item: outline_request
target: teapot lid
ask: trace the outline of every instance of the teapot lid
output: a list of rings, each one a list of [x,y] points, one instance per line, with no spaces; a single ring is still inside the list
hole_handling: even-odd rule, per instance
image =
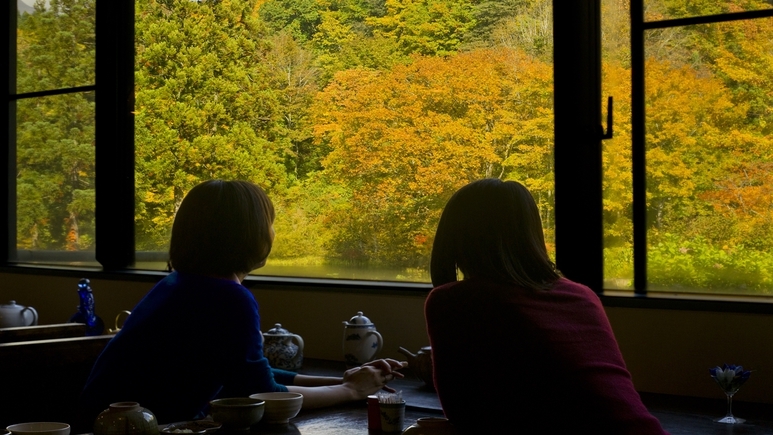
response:
[[[17,305],[15,300],[10,300],[8,304],[6,304],[0,305],[0,308],[11,308],[22,307],[18,305]]]
[[[291,335],[291,334],[287,329],[283,328],[281,324],[280,323],[276,323],[273,328],[272,328],[264,334],[267,335]]]
[[[343,322],[348,325],[353,326],[373,326],[373,324],[367,316],[366,318],[360,310],[356,315],[351,318],[348,322]]]

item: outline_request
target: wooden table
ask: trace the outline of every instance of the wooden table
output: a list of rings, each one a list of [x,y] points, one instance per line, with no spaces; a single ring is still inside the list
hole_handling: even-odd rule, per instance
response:
[[[641,393],[643,402],[666,430],[672,435],[726,435],[733,434],[756,435],[773,435],[773,406],[744,402],[735,402],[733,407],[735,416],[748,419],[744,425],[727,425],[713,422],[713,418],[724,416],[726,402],[722,399],[703,399],[647,393]],[[300,414],[285,425],[269,425],[261,423],[253,427],[246,435],[284,435],[291,434],[314,435],[381,435],[367,429],[367,405],[363,402],[327,408],[312,410],[302,410]],[[390,385],[401,391],[406,401],[405,427],[411,426],[420,417],[442,417],[442,411],[436,394],[421,382],[406,371],[406,379],[392,381]],[[340,375],[345,368],[342,363],[316,360],[306,360],[301,373],[315,375]],[[230,433],[219,429],[214,435],[245,435],[245,432]]]
[[[686,410],[697,403],[693,401],[678,398],[680,403],[671,403],[675,398],[666,396],[644,395],[649,403],[657,403],[650,410],[659,419],[663,427],[672,435],[718,435],[739,434],[754,435],[773,434],[773,423],[769,420],[751,419],[752,414],[746,412],[744,404],[739,404],[736,416],[750,417],[744,425],[726,425],[713,422],[712,418],[724,415],[723,400],[718,403],[708,400],[708,411],[703,409],[692,411]],[[314,435],[377,435],[367,429],[367,410],[365,404],[352,404],[331,408],[307,411],[303,411],[287,425],[267,425],[259,424],[253,427],[250,435],[268,435],[291,434]],[[441,411],[410,408],[406,408],[405,427],[411,426],[419,417],[442,417]]]
[[[317,435],[377,435],[372,431],[368,431],[367,410],[365,404],[353,404],[331,408],[302,411],[298,416],[290,420],[290,425],[266,425],[260,423],[252,428],[251,434],[269,435],[290,434]],[[442,417],[442,413],[438,411],[406,408],[405,423],[406,428],[412,424],[420,417]]]
[[[773,435],[773,405],[734,401],[733,408],[735,416],[747,419],[746,423],[739,425],[727,425],[714,422],[713,418],[723,417],[726,410],[726,403],[718,390],[718,399],[704,399],[648,393],[641,393],[642,400],[653,415],[659,419],[663,428],[672,435],[719,435],[736,434],[759,435]],[[253,432],[261,434],[300,433],[304,435],[316,435],[339,434],[344,435],[367,434],[367,410],[365,404],[353,404],[342,407],[301,412],[288,428],[268,428],[258,425]],[[392,381],[390,385],[402,392],[407,404],[405,423],[407,427],[420,417],[443,416],[437,395],[406,369],[406,379]],[[318,375],[340,375],[345,368],[343,363],[315,360],[306,360],[300,373]]]
[[[726,434],[773,435],[773,406],[769,405],[737,401],[733,403],[733,415],[748,420],[742,425],[730,425],[713,422],[714,418],[724,417],[726,410],[726,401],[720,398],[714,399],[707,399],[646,393],[640,393],[644,403],[653,415],[658,418],[664,428],[672,435],[722,435]],[[718,389],[718,397],[722,393]]]

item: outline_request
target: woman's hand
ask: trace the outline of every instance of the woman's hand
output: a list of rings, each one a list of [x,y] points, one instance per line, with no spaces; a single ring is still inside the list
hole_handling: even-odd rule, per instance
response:
[[[390,359],[381,359],[347,370],[341,378],[304,377],[300,375],[295,376],[299,384],[287,386],[289,391],[301,393],[304,397],[303,408],[308,409],[334,405],[354,400],[361,400],[381,389],[394,392],[392,388],[386,386],[387,383],[396,378],[403,378],[403,374],[395,371],[408,366],[408,363]]]
[[[348,370],[344,373],[343,380],[343,385],[351,390],[354,400],[363,399],[372,394],[382,389],[387,391],[394,392],[395,390],[387,386],[387,383],[396,378],[403,378],[404,374],[395,371],[407,367],[408,363],[404,361],[402,362],[392,359],[379,359]]]

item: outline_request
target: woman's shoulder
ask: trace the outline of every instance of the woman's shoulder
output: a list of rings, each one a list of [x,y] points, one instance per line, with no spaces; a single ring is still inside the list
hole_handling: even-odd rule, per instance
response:
[[[249,290],[237,282],[225,279],[175,271],[171,273],[154,287],[148,296],[155,294],[160,296],[164,299],[172,300],[183,303],[199,304],[203,301],[215,305],[222,303],[232,306],[236,304],[252,305],[256,303],[255,298]]]
[[[491,289],[512,289],[516,285],[507,283],[500,283],[492,280],[482,279],[464,279],[457,281],[453,281],[433,288],[431,293],[441,293],[458,291],[458,292],[470,290]]]
[[[565,292],[588,296],[594,296],[597,294],[587,286],[581,283],[575,282],[563,277],[561,277],[553,283],[549,291]]]

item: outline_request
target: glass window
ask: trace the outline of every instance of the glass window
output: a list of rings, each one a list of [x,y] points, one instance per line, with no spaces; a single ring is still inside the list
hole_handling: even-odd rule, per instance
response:
[[[25,93],[90,85],[94,84],[95,48],[94,28],[95,22],[95,0],[55,1],[18,0],[17,6],[19,13],[17,23],[17,93]]]
[[[22,0],[18,3],[15,110],[15,162],[15,229],[16,261],[36,263],[66,263],[70,265],[97,265],[94,259],[95,237],[94,133],[95,123],[94,92],[83,88],[93,88],[95,51],[94,42],[95,0],[36,2]]]
[[[668,41],[662,32],[650,31],[646,39],[646,119],[648,228],[648,278],[650,290],[690,292],[769,294],[773,291],[773,171],[773,143],[770,138],[773,121],[773,98],[767,85],[773,77],[773,18],[752,19],[669,29]]]
[[[456,189],[477,178],[496,177],[519,180],[531,189],[541,209],[551,253],[553,249],[553,197],[552,21],[550,0],[480,2],[451,0],[376,2],[353,0],[308,2],[297,0],[172,1],[136,0],[136,226],[138,267],[162,269],[174,214],[187,191],[201,181],[214,178],[250,180],[266,188],[277,209],[275,246],[266,266],[255,273],[267,275],[426,282],[433,234],[444,203]]]
[[[633,285],[633,245],[631,149],[631,84],[630,3],[613,0],[603,0],[601,4],[602,26],[601,30],[602,50],[602,95],[606,104],[606,96],[614,96],[614,134],[612,138],[602,141],[603,183],[604,263],[604,289],[631,289]]]
[[[643,32],[643,47],[628,46],[631,31],[627,19],[632,12],[629,2],[602,1],[603,94],[615,96],[616,138],[604,142],[605,286],[611,289],[632,289],[638,272],[647,278],[639,293],[652,292],[763,295],[773,292],[773,194],[773,144],[770,140],[773,102],[767,85],[773,77],[773,13],[768,2],[698,2],[659,0],[644,0],[645,23],[633,23],[634,32]],[[635,95],[636,54],[641,52],[644,87],[641,97],[643,112],[643,155],[647,169],[631,176],[632,160],[638,151],[631,130],[631,89]],[[644,179],[646,214],[641,220],[646,230],[646,246],[636,248],[634,241],[634,183],[638,176]],[[635,255],[646,255],[646,267],[634,271]],[[688,23],[657,20],[695,16]],[[754,10],[760,11],[756,16],[727,14]]]
[[[78,255],[74,262],[94,258],[94,92],[22,99],[17,102],[17,155],[16,170],[17,214],[17,248],[19,252],[19,261],[30,257],[28,251],[85,251],[89,253]]]

